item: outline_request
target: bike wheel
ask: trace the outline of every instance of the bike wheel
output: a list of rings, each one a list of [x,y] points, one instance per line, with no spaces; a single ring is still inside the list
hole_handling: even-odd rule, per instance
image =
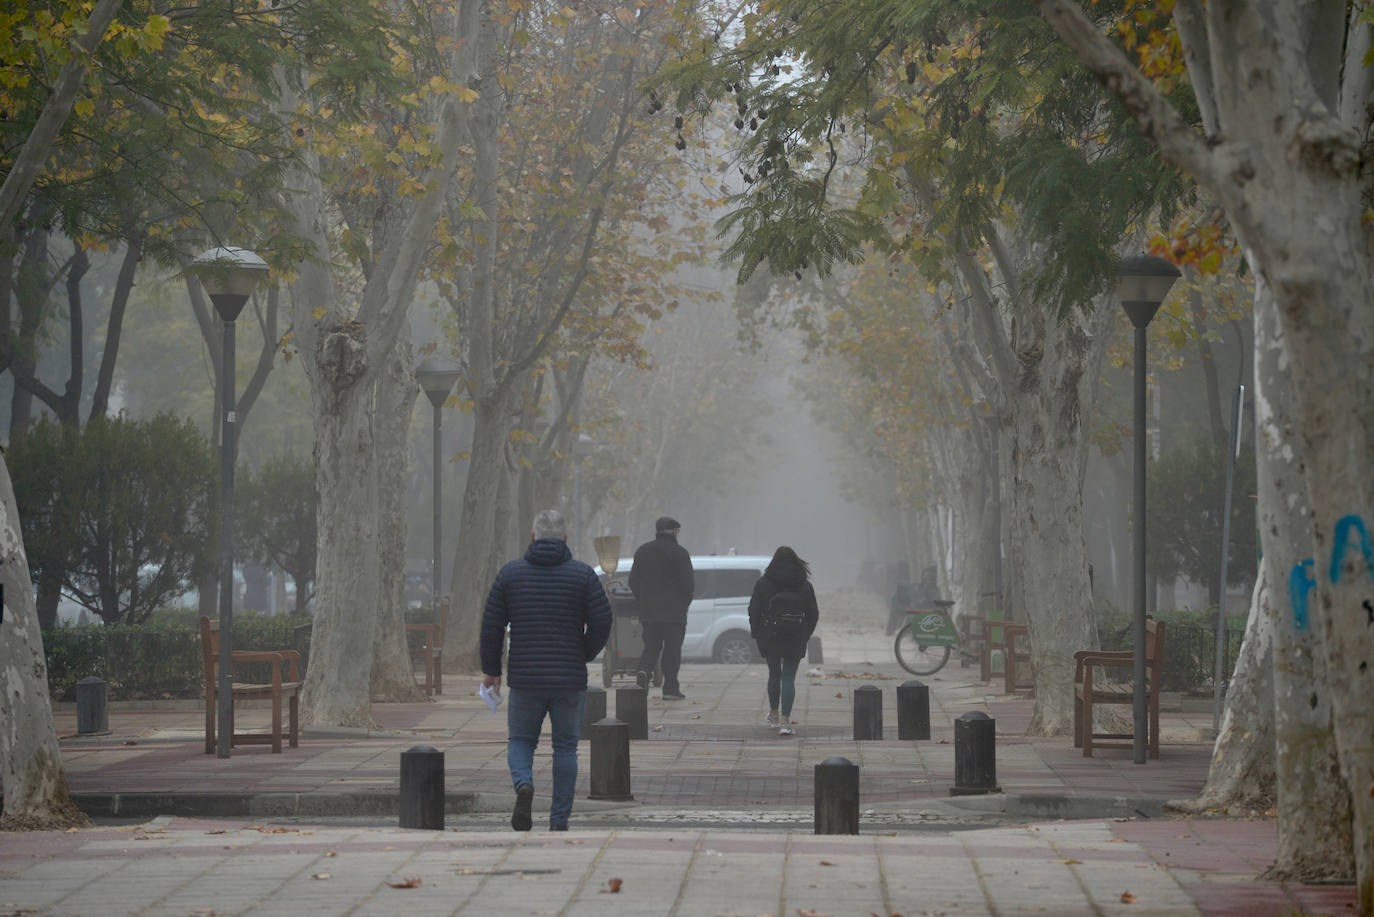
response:
[[[899,663],[906,670],[917,675],[930,675],[939,671],[946,663],[950,654],[950,647],[946,645],[924,645],[918,644],[909,626],[904,626],[898,633],[894,643],[894,652]]]

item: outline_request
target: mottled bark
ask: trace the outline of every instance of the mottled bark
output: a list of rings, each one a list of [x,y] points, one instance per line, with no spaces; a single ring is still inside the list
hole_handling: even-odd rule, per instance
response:
[[[425,700],[423,691],[416,683],[405,634],[405,582],[407,537],[406,482],[409,476],[409,428],[419,387],[413,374],[413,361],[408,322],[378,382],[377,447],[379,566],[379,620],[372,671],[372,698],[379,702],[412,702]]]
[[[0,830],[49,829],[89,824],[85,815],[78,810],[71,797],[61,759],[48,693],[46,664],[15,498],[4,457],[0,451],[0,581],[5,591],[4,639],[0,639],[0,782],[4,795],[3,812],[0,816]]]

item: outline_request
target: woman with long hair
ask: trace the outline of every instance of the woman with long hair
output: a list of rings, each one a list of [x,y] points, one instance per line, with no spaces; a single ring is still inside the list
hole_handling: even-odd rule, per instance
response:
[[[768,665],[767,696],[770,710],[765,723],[778,729],[779,736],[795,735],[791,714],[795,698],[795,676],[818,620],[818,608],[814,589],[809,579],[809,565],[789,546],[780,546],[754,587],[749,604],[749,614],[751,633]]]

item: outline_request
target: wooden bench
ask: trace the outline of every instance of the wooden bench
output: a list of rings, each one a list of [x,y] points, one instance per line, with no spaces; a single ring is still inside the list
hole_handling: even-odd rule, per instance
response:
[[[1093,731],[1093,710],[1096,705],[1133,705],[1133,683],[1110,683],[1105,680],[1105,669],[1114,668],[1134,669],[1136,655],[1132,652],[1077,651],[1075,655],[1075,696],[1074,745],[1083,748],[1083,756],[1091,756],[1095,747],[1134,748],[1134,733],[1097,733]],[[1148,715],[1147,743],[1150,758],[1159,758],[1159,691],[1166,626],[1163,622],[1147,618],[1145,652],[1146,676],[1145,690]],[[1102,739],[1130,741],[1097,741]]]
[[[959,618],[959,626],[961,630],[961,664],[963,664],[963,655],[971,655],[978,660],[980,669],[979,680],[986,683],[992,679],[992,652],[999,649],[1005,651],[1004,640],[991,640],[992,628],[1005,628],[1001,621],[992,621],[983,616],[965,614]]]
[[[295,650],[275,651],[231,651],[231,663],[267,663],[270,667],[271,679],[269,683],[231,682],[232,701],[255,699],[271,699],[272,727],[270,733],[233,733],[230,745],[271,744],[273,753],[281,753],[283,736],[288,739],[290,747],[298,747],[299,731],[299,695],[301,684],[298,667],[299,653]],[[217,741],[216,722],[218,696],[219,622],[202,615],[200,626],[205,681],[206,713],[205,753],[215,753]],[[284,699],[288,702],[289,731],[283,732],[282,703]]]
[[[424,679],[422,683],[427,696],[442,694],[442,658],[444,635],[448,612],[448,599],[442,599],[434,605],[435,612],[431,623],[406,625],[406,632],[418,634],[418,640],[411,644],[410,653],[412,665],[418,661],[424,662]]]
[[[1004,648],[1004,693],[1011,694],[1027,690],[1034,696],[1035,690],[1030,651],[1028,626],[1022,624],[1007,624],[1003,626]]]

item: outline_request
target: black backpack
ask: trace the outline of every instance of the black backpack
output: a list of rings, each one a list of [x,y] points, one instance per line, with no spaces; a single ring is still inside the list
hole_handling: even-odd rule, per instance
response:
[[[805,636],[805,624],[807,603],[805,593],[799,590],[781,589],[770,599],[763,616],[764,633],[771,638],[791,639]]]

